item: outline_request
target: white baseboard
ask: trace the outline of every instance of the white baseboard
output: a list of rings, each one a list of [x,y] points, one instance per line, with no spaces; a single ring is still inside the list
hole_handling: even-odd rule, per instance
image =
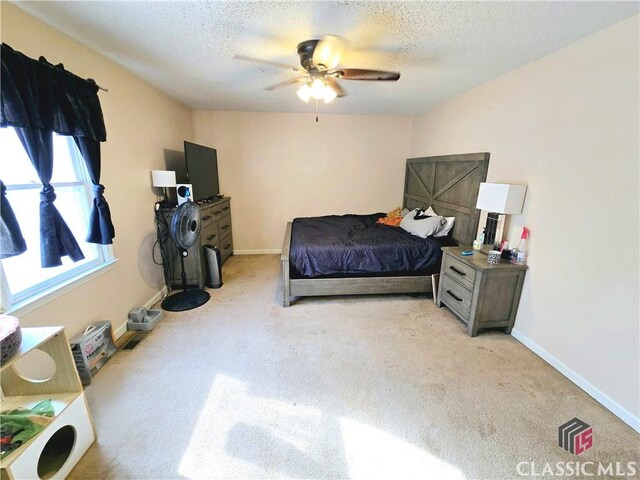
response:
[[[114,330],[114,336],[115,340],[116,340],[122,336],[127,330],[127,322],[124,322],[124,323]]]
[[[235,255],[253,255],[274,254],[281,254],[283,250],[279,249],[246,249],[244,250],[234,250],[233,253]]]
[[[539,356],[593,398],[636,431],[640,433],[640,418],[631,413],[614,400],[573,370],[516,329],[512,329],[511,335]]]
[[[167,294],[168,291],[166,286],[156,293],[146,302],[141,307],[145,309],[150,309],[153,305],[163,298],[163,296]],[[116,340],[124,334],[127,330],[127,322],[125,322],[114,330],[114,336]]]
[[[168,290],[166,286],[165,286],[150,298],[143,306],[144,309],[149,309],[156,303],[164,297],[168,292]]]

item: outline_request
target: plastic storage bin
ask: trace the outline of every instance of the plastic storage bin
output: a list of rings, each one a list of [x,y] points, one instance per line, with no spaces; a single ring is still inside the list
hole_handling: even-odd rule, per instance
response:
[[[152,330],[157,323],[163,316],[163,312],[160,310],[148,310],[140,308],[134,310],[129,313],[129,319],[127,324],[128,330],[148,331]]]

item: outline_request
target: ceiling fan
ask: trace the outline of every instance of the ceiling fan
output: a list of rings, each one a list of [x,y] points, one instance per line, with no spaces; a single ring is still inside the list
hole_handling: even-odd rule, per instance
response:
[[[298,97],[305,102],[309,102],[311,98],[329,103],[338,97],[345,97],[347,93],[337,80],[382,81],[397,81],[400,77],[400,73],[388,71],[339,67],[340,62],[346,42],[343,38],[332,35],[326,35],[319,39],[306,40],[298,44],[297,51],[300,58],[301,67],[261,59],[244,55],[234,55],[235,59],[251,61],[289,69],[303,74],[264,88],[269,91],[291,85],[302,84],[297,91]]]

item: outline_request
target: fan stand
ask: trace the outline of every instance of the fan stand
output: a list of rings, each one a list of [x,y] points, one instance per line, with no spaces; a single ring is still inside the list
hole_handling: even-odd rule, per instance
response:
[[[184,259],[188,254],[187,249],[180,249],[182,291],[167,297],[162,303],[161,306],[164,310],[177,312],[190,310],[199,307],[208,302],[210,298],[210,293],[198,288],[194,289],[187,289],[186,280],[186,275],[184,263]]]

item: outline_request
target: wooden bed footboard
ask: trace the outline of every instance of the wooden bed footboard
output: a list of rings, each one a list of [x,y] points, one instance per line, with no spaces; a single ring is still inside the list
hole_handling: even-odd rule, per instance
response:
[[[319,296],[344,295],[381,294],[416,293],[429,293],[433,291],[431,277],[427,276],[343,278],[315,279],[290,279],[290,251],[292,227],[292,222],[287,223],[281,257],[283,289],[283,307],[289,307],[292,296]]]
[[[286,227],[283,246],[281,255],[281,259],[283,282],[283,307],[290,307],[290,267],[289,263],[290,255],[290,249],[292,229],[292,222],[288,222]]]

